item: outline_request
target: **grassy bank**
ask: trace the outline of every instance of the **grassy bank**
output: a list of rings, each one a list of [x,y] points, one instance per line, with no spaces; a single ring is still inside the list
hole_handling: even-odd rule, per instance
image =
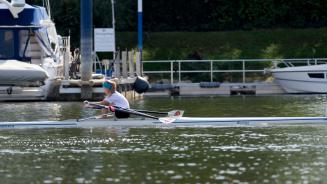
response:
[[[188,59],[190,55],[196,51],[204,59],[231,59],[246,58],[250,59],[261,58],[316,58],[327,57],[327,28],[322,28],[318,29],[286,29],[266,30],[244,31],[220,32],[156,32],[144,34],[144,41],[143,60]],[[120,49],[130,48],[136,48],[137,40],[137,33],[122,32],[117,34],[117,44]]]

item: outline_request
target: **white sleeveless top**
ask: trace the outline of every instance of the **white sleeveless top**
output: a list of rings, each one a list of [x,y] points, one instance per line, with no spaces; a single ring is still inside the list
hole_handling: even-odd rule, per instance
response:
[[[120,93],[116,91],[112,95],[108,96],[104,99],[106,101],[112,105],[119,107],[128,109],[130,108],[128,100]]]

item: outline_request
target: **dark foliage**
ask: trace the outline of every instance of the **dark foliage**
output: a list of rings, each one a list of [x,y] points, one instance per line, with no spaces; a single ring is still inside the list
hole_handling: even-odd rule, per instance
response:
[[[144,29],[147,31],[208,31],[253,29],[260,28],[272,28],[283,27],[289,28],[320,27],[327,26],[327,0],[154,0],[144,0]],[[79,8],[80,0],[52,0],[51,5],[54,19],[59,26],[67,33],[69,29],[73,32],[79,28]],[[116,0],[116,9],[117,31],[135,31],[137,24],[137,0]],[[94,0],[94,23],[96,27],[107,26],[111,26],[111,4],[109,0]],[[29,3],[42,3],[42,0],[28,0]]]

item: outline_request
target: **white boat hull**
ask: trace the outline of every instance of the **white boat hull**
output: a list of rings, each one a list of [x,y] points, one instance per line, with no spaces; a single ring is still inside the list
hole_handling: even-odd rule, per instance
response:
[[[0,101],[24,101],[29,100],[33,101],[38,100],[43,100],[46,98],[45,93],[43,89],[39,87],[24,87],[0,86]]]
[[[50,96],[57,96],[52,89],[57,85],[57,79],[63,78],[63,72],[64,56],[70,51],[68,42],[64,42],[63,38],[57,34],[56,28],[44,7],[36,6],[31,6],[27,4],[21,7],[24,13],[15,18],[11,14],[10,7],[0,2],[0,10],[1,14],[0,25],[0,43],[1,47],[0,54],[0,85],[2,89],[0,89],[0,101],[7,100],[43,100]],[[66,54],[63,50],[67,52]]]
[[[327,69],[327,64],[323,64],[321,65],[316,65],[296,67],[291,67],[274,69],[271,71],[273,75],[276,80],[286,92],[291,93],[327,93],[327,81],[326,77]],[[311,76],[309,75],[316,75],[315,77]]]
[[[0,84],[5,85],[21,85],[34,83],[38,82],[42,82],[46,80],[49,77],[47,73],[44,69],[37,65],[23,62],[15,60],[0,60]]]
[[[296,124],[307,123],[311,124],[318,123],[327,123],[327,117],[263,117],[257,118],[253,117],[227,118],[190,118],[184,117],[175,120],[174,122],[166,124],[163,123],[158,120],[146,119],[121,119],[117,120],[109,119],[99,119],[80,121],[75,120],[57,121],[43,121],[21,122],[0,122],[0,129],[17,129],[40,128],[96,128],[119,127],[126,127],[133,128],[148,127],[152,128],[161,127],[202,127],[237,126],[250,126],[272,124]]]

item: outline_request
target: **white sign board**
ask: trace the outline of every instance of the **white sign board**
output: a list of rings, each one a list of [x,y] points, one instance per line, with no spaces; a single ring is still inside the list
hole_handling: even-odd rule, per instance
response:
[[[113,29],[109,28],[95,28],[94,31],[94,46],[95,52],[114,52],[116,51],[115,42],[115,33]]]

